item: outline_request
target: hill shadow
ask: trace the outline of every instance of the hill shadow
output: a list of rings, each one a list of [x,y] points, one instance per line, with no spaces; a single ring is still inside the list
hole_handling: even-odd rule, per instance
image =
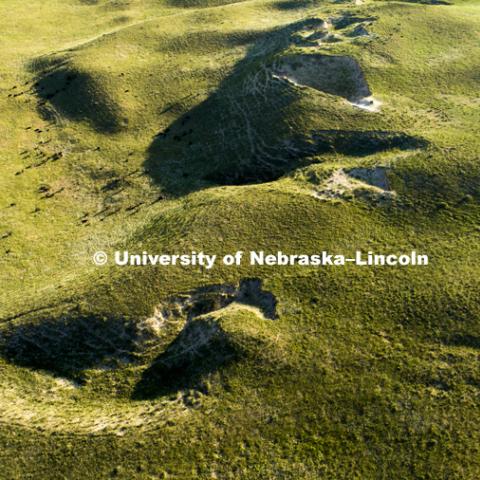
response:
[[[244,351],[240,345],[221,325],[214,317],[209,315],[234,303],[256,308],[262,314],[264,319],[273,320],[277,318],[277,299],[272,293],[263,289],[261,280],[256,278],[245,278],[237,285],[223,284],[200,287],[186,296],[172,298],[167,302],[170,308],[161,309],[162,317],[167,319],[177,316],[179,310],[186,319],[184,328],[164,351],[143,371],[141,379],[136,385],[132,395],[133,399],[142,400],[154,398],[158,396],[172,394],[182,390],[201,388],[202,382],[206,377],[227,365],[242,358]]]
[[[425,141],[400,132],[352,130],[304,131],[292,124],[296,114],[302,115],[296,102],[303,95],[304,89],[294,87],[291,83],[275,76],[278,54],[295,41],[294,34],[302,29],[316,27],[324,22],[320,19],[310,18],[263,34],[249,47],[244,58],[235,65],[230,73],[207,99],[181,116],[163,131],[158,132],[148,149],[144,165],[145,169],[166,194],[176,197],[209,187],[221,185],[238,185],[260,183],[272,181],[300,167],[319,160],[317,155],[334,152],[355,156],[375,153],[394,148],[399,149],[421,148],[427,145]]]
[[[444,0],[401,0],[407,3],[412,3],[424,5],[435,5],[439,6],[440,5],[447,6],[452,5],[452,3]]]
[[[273,7],[279,10],[284,11],[294,10],[306,8],[315,6],[315,0],[284,0],[273,4]]]
[[[55,376],[59,376],[82,382],[84,370],[97,367],[112,368],[122,364],[134,361],[139,333],[134,322],[113,318],[105,318],[72,314],[57,319],[45,318],[17,325],[11,324],[2,329],[0,339],[0,354],[11,363],[36,370],[45,370]]]
[[[227,5],[237,3],[241,3],[246,0],[168,0],[167,3],[170,6],[178,8],[206,8]]]
[[[265,318],[273,320],[278,319],[277,308],[277,300],[274,294],[264,289],[262,285],[262,280],[258,278],[243,278],[237,285],[231,284],[218,284],[201,286],[190,292],[170,297],[163,303],[157,307],[161,313],[162,318],[166,319],[183,317],[187,321],[191,320],[199,316],[209,314],[222,309],[234,303],[256,308]]]
[[[46,121],[55,121],[58,115],[73,121],[86,121],[99,133],[109,134],[118,132],[121,128],[119,118],[120,112],[118,107],[100,83],[90,73],[79,70],[73,66],[69,58],[64,56],[52,58],[41,58],[33,62],[29,69],[37,72],[37,78],[33,86],[33,90],[40,101],[38,107],[39,112]]]
[[[238,347],[222,329],[214,319],[208,318],[201,318],[189,322],[182,331],[163,353],[156,358],[153,362],[143,373],[141,379],[136,385],[132,395],[134,400],[144,400],[175,393],[181,390],[187,390],[197,388],[201,388],[202,380],[222,367],[240,359],[242,354]]]
[[[449,346],[462,347],[469,348],[480,349],[480,336],[473,335],[469,334],[455,334],[448,337],[443,340],[444,344]]]
[[[45,314],[31,320],[12,321],[0,326],[0,356],[17,366],[48,372],[55,376],[67,378],[83,384],[86,371],[92,368],[110,370],[121,368],[128,364],[140,365],[154,349],[163,349],[154,364],[143,374],[138,390],[173,391],[196,382],[207,370],[212,371],[232,356],[232,347],[229,340],[215,322],[200,318],[236,303],[256,308],[264,318],[273,320],[277,318],[277,299],[272,293],[263,289],[261,280],[257,278],[244,278],[237,284],[218,284],[202,286],[190,292],[168,298],[165,303],[157,307],[153,319],[100,316],[79,313],[75,309],[56,318]],[[170,346],[165,350],[158,330],[149,323],[160,324],[163,333],[167,332],[169,321],[180,329],[185,325]],[[193,364],[201,357],[201,368]],[[216,353],[207,351],[212,344]],[[152,386],[143,388],[143,384]]]

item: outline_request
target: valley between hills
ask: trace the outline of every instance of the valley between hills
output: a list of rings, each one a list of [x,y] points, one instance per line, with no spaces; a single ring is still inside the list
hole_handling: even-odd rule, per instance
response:
[[[480,477],[480,291],[478,259],[480,255],[480,2],[476,0],[81,0],[3,0],[0,13],[0,479],[216,479],[369,480],[386,479],[475,480]],[[427,255],[427,265],[312,265],[299,262],[227,265],[218,260],[237,251],[310,256],[323,252],[355,258],[356,253]],[[217,257],[215,264],[115,265],[114,251],[174,255],[204,252]],[[91,259],[95,252],[105,252],[110,261],[97,265]]]

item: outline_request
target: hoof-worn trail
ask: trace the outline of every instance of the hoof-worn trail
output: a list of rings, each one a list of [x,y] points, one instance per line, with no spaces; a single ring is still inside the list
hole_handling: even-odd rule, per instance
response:
[[[0,352],[0,480],[23,479],[301,479],[404,478],[477,480],[480,476],[478,392],[480,209],[478,119],[480,9],[477,1],[305,0],[66,0],[59,2],[12,0],[0,4]],[[394,266],[248,264],[252,250],[265,258],[324,255],[428,255],[428,266]],[[191,251],[220,258],[243,251],[240,265],[114,265],[115,252],[176,258]],[[109,260],[101,267],[91,261],[99,253]]]

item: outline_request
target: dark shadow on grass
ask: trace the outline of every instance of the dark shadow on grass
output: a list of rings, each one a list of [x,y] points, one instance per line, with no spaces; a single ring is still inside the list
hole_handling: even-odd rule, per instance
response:
[[[277,56],[291,44],[296,32],[306,28],[318,27],[322,20],[313,18],[265,33],[250,46],[245,57],[236,64],[231,73],[207,99],[180,117],[167,128],[156,135],[148,150],[144,168],[167,195],[179,196],[216,185],[241,185],[273,181],[298,168],[320,160],[317,155],[334,152],[355,156],[372,154],[390,149],[408,149],[425,147],[425,141],[400,132],[339,130],[319,131],[306,131],[291,124],[290,119],[303,116],[298,103],[305,91],[271,75],[276,70],[271,66],[278,64]]]
[[[227,34],[222,32],[213,31],[205,32],[186,32],[178,36],[173,35],[162,41],[159,50],[163,52],[172,52],[172,54],[186,53],[190,54],[195,53],[210,53],[212,49],[221,48],[227,51],[234,48],[248,46],[261,39],[265,32],[257,30],[239,30],[237,31],[232,31]]]
[[[340,30],[350,26],[356,24],[364,22],[371,22],[377,20],[377,17],[373,16],[358,16],[350,13],[346,13],[342,15],[337,17],[331,20],[333,25],[336,30]]]
[[[132,363],[139,364],[145,360],[145,354],[152,348],[163,348],[158,333],[147,326],[143,319],[87,315],[73,310],[56,318],[42,314],[33,319],[17,319],[2,325],[0,331],[0,356],[13,364],[35,370],[47,371],[55,376],[64,377],[83,383],[86,370],[94,368],[116,369]],[[169,298],[162,306],[162,318],[175,324],[182,322],[193,327],[185,327],[169,348],[157,358],[155,365],[169,366],[169,370],[157,375],[152,373],[148,378],[155,378],[160,390],[176,389],[179,385],[171,378],[183,371],[186,380],[181,382],[187,385],[205,371],[192,367],[191,361],[199,356],[203,358],[202,365],[212,367],[221,363],[221,359],[230,357],[230,347],[224,333],[219,330],[216,323],[198,321],[197,317],[218,311],[235,302],[257,308],[268,319],[277,319],[277,300],[272,293],[263,289],[261,280],[256,278],[245,278],[237,284],[205,285],[188,293]],[[203,338],[217,348],[220,355],[210,356],[204,349]],[[172,354],[179,355],[180,363],[171,362]],[[193,350],[179,352],[178,348],[187,348],[190,341]],[[157,372],[157,367],[152,367],[151,372]]]
[[[119,132],[121,126],[119,120],[120,112],[118,107],[100,83],[89,73],[76,69],[67,57],[37,59],[30,68],[37,73],[37,78],[33,88],[39,100],[39,111],[46,121],[54,121],[59,116],[74,121],[86,121],[98,132],[107,134]]]
[[[397,148],[403,150],[421,148],[427,146],[425,141],[399,132],[381,131],[363,131],[330,130],[326,131],[314,131],[309,143],[298,138],[294,144],[296,149],[302,151],[301,156],[293,153],[287,153],[285,162],[276,164],[267,164],[260,159],[254,158],[250,164],[244,168],[233,169],[219,167],[216,171],[204,177],[219,185],[238,185],[259,183],[272,181],[297,168],[312,163],[312,157],[320,154],[337,153],[359,157],[365,156]]]
[[[453,5],[451,4],[453,3],[442,0],[401,0],[407,3],[414,3],[424,5]]]
[[[175,339],[152,363],[143,373],[132,394],[132,398],[139,400],[149,399],[191,389],[201,389],[204,379],[221,368],[242,358],[244,352],[239,343],[226,332],[215,318],[209,315],[232,304],[233,302],[257,308],[263,315],[265,319],[273,320],[277,318],[277,299],[272,293],[263,289],[261,280],[256,278],[242,279],[237,286],[228,284],[203,286],[185,296],[170,298],[162,312],[163,318],[172,319],[180,309],[186,319],[185,326]]]
[[[454,334],[444,340],[444,343],[449,346],[462,347],[478,349],[480,350],[480,336],[473,335],[469,334]]]
[[[134,322],[113,318],[102,318],[91,316],[78,316],[73,314],[56,319],[44,318],[18,324],[10,324],[3,328],[0,337],[0,354],[12,364],[37,370],[45,370],[56,376],[66,377],[77,381],[82,382],[84,370],[97,367],[114,368],[124,363],[134,361],[137,345],[138,333]]]
[[[319,3],[312,0],[287,0],[278,2],[273,5],[276,9],[284,11],[294,10],[306,8],[314,6]]]
[[[224,308],[235,302],[239,304],[247,305],[253,307],[258,308],[264,317],[273,320],[278,318],[277,311],[277,300],[274,294],[263,289],[261,280],[257,278],[245,278],[240,281],[238,285],[228,284],[219,284],[203,286],[196,289],[186,294],[170,297],[165,304],[162,313],[164,318],[170,318],[178,316],[179,312],[188,320],[196,317],[214,312]]]
[[[190,321],[173,342],[167,347],[166,351],[157,357],[152,364],[143,372],[142,377],[135,387],[132,398],[138,400],[151,399],[161,395],[170,395],[182,390],[196,389],[201,388],[203,380],[209,375],[217,371],[222,367],[240,359],[243,354],[231,340],[214,319],[202,318]]]
[[[168,0],[168,5],[178,8],[205,8],[226,5],[236,3],[240,3],[246,0]]]

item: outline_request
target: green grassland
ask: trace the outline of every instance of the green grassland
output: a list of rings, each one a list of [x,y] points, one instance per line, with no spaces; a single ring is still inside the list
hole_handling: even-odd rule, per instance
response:
[[[432,479],[478,479],[480,475],[480,283],[480,167],[479,160],[480,4],[477,0],[419,1],[169,0],[3,0],[0,9],[0,479]],[[322,250],[350,254],[357,250],[393,253],[413,250],[430,255],[428,267],[230,267],[219,264],[214,268],[94,266],[91,255],[98,250],[162,253],[205,252],[220,255],[242,250],[312,254]],[[377,112],[355,106],[366,91],[382,104]]]

